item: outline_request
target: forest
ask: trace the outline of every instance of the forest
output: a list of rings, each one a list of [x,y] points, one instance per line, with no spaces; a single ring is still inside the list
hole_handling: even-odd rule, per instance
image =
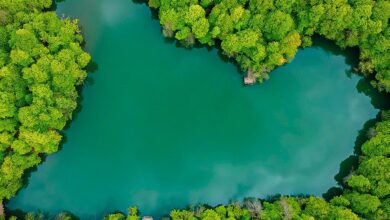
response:
[[[390,92],[390,1],[382,0],[309,0],[172,0],[149,0],[147,4],[158,12],[163,35],[178,40],[184,47],[190,47],[196,44],[220,48],[223,54],[235,61],[246,74],[249,83],[267,80],[271,71],[277,67],[292,61],[299,48],[312,46],[312,37],[317,35],[333,41],[341,48],[355,47],[359,49],[359,67],[355,68],[357,72],[365,75],[375,88],[382,92]],[[367,134],[368,141],[362,145],[358,168],[344,179],[343,192],[328,201],[317,197],[299,197],[283,196],[273,201],[261,201],[257,199],[247,199],[240,203],[210,208],[203,207],[190,210],[173,210],[170,214],[171,219],[177,220],[182,219],[360,219],[390,219],[390,122],[389,112],[382,112],[380,120]]]
[[[298,50],[312,45],[312,37],[317,35],[333,41],[341,48],[354,47],[359,49],[359,65],[355,71],[364,75],[379,92],[390,92],[390,1],[386,0],[204,0],[148,0],[148,5],[159,15],[163,36],[175,39],[186,47],[201,45],[218,48],[239,65],[249,83],[262,82],[268,79],[272,70],[292,61]],[[62,132],[77,107],[78,90],[87,76],[86,68],[92,57],[82,49],[83,39],[77,21],[58,17],[52,9],[52,0],[0,0],[0,201],[9,201],[25,183],[26,173],[38,165],[48,155],[58,151],[62,140]],[[390,219],[390,111],[383,111],[374,127],[367,133],[367,140],[361,147],[359,166],[343,179],[342,192],[330,199],[311,196],[281,196],[271,199],[248,198],[240,202],[212,207],[205,205],[193,206],[183,210],[172,210],[167,217],[174,220],[272,219]],[[139,219],[139,211],[133,206],[126,215],[120,212],[107,215],[105,219]],[[23,219],[45,219],[44,215],[40,213],[27,213]],[[55,219],[77,219],[70,214],[60,213]],[[7,216],[11,220],[17,217]]]
[[[312,45],[312,35],[319,35],[333,41],[342,48],[351,47],[360,47],[360,59],[359,72],[377,79],[371,82],[381,91],[390,92],[390,52],[390,30],[388,23],[390,8],[390,1],[382,0],[375,1],[369,0],[336,0],[332,1],[322,0],[222,0],[148,0],[149,7],[158,9],[160,22],[163,28],[163,34],[167,37],[173,37],[186,46],[190,46],[196,43],[209,46],[216,45],[221,48],[224,54],[237,62],[248,77],[261,82],[269,78],[269,73],[277,67],[292,61],[299,47],[307,47]]]
[[[72,114],[77,105],[77,86],[81,85],[88,74],[84,69],[91,59],[89,54],[83,51],[81,44],[83,40],[76,21],[72,21],[68,19],[59,19],[55,12],[46,10],[52,5],[52,0],[17,0],[13,1],[5,0],[0,0],[0,150],[0,200],[11,199],[23,185],[23,174],[28,170],[38,165],[44,156],[58,151],[62,137],[61,132],[68,121],[72,118]]]

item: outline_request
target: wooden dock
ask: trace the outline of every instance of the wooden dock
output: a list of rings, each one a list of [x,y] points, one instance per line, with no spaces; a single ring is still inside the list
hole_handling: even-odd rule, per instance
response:
[[[252,69],[249,69],[247,74],[244,79],[244,84],[247,85],[252,85],[256,83],[256,76],[255,78],[254,73]]]

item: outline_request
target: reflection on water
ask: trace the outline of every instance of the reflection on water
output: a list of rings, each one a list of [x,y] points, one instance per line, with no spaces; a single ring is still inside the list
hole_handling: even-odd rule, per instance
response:
[[[124,0],[68,0],[58,5],[58,12],[79,18],[87,41],[86,45],[98,67],[82,90],[81,110],[66,132],[66,141],[61,152],[49,157],[31,176],[28,186],[6,205],[10,208],[40,209],[52,212],[68,210],[83,218],[99,217],[106,213],[117,209],[124,210],[130,205],[138,205],[145,214],[158,216],[173,208],[195,203],[216,204],[248,196],[264,197],[276,194],[309,194],[320,195],[338,183],[333,178],[339,171],[340,162],[352,154],[359,131],[367,120],[374,119],[382,105],[381,99],[359,76],[349,74],[352,64],[343,53],[325,47],[328,43],[301,51],[292,63],[274,71],[269,81],[264,84],[250,87],[243,87],[235,66],[220,59],[217,50],[176,48],[162,38],[158,21],[151,19],[151,14],[147,7]]]

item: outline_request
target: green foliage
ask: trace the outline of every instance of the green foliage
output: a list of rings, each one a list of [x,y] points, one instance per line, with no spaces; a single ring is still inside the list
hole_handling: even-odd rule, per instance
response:
[[[346,198],[344,197],[346,196],[340,195],[342,196],[337,196],[331,199],[330,204],[331,202],[331,205],[337,206],[341,206],[348,207],[350,204],[349,200]]]
[[[72,21],[68,19],[60,20],[55,13],[45,10],[52,5],[52,0],[17,0],[13,1],[5,0],[0,0],[0,62],[0,200],[11,198],[22,185],[22,177],[25,171],[40,163],[42,155],[56,152],[62,139],[60,132],[72,117],[72,113],[76,108],[77,91],[76,87],[82,84],[87,74],[84,69],[91,59],[90,55],[84,52],[80,45],[83,39],[77,26],[77,21]],[[26,219],[38,219],[37,215],[30,214],[26,215]],[[68,219],[64,213],[58,219]]]
[[[186,46],[194,44],[196,40],[203,45],[218,45],[225,55],[235,60],[243,70],[248,72],[247,77],[252,82],[254,78],[260,83],[268,78],[268,73],[277,67],[291,61],[294,57],[299,47],[306,47],[312,45],[312,35],[320,35],[325,38],[332,40],[341,48],[352,47],[358,47],[360,51],[359,71],[367,76],[372,75],[374,79],[371,83],[380,91],[390,92],[390,2],[386,0],[336,0],[332,1],[316,0],[191,0],[176,1],[162,0],[157,4],[151,4],[158,12],[165,36],[174,37]],[[381,121],[368,131],[369,140],[362,145],[362,153],[359,167],[347,179],[343,195],[335,197],[329,202],[316,196],[302,199],[285,197],[273,202],[268,201],[253,203],[249,200],[244,201],[246,209],[251,217],[262,219],[357,219],[361,217],[369,219],[389,219],[390,173],[390,112],[383,112]],[[229,214],[229,206],[218,206],[213,210],[222,218],[245,218]],[[182,213],[178,209],[174,213]],[[214,212],[208,211],[211,216]]]
[[[201,215],[200,219],[205,220],[221,220],[221,218],[215,211],[211,209],[208,209],[204,211]]]
[[[45,219],[45,215],[43,213],[39,212],[33,213],[35,212],[30,212],[28,213],[24,216],[24,220],[43,220]]]
[[[376,76],[372,83],[378,90],[390,92],[390,2],[386,0],[310,0],[148,0],[149,6],[158,10],[164,36],[174,37],[185,45],[190,46],[197,42],[206,45],[219,45],[225,55],[235,59],[242,69],[249,72],[259,81],[267,80],[269,71],[292,60],[300,46],[311,46],[313,34],[317,34],[334,41],[341,47],[360,47],[360,60],[359,69],[363,74]],[[62,138],[60,132],[71,118],[77,106],[77,87],[82,84],[87,75],[84,69],[92,59],[80,46],[83,41],[76,21],[66,19],[60,20],[54,12],[47,11],[52,4],[52,0],[0,0],[0,201],[11,198],[22,186],[22,177],[25,171],[41,163],[41,155],[53,153],[57,151]],[[257,199],[246,199],[243,204],[238,203],[194,210],[171,210],[169,217],[174,220],[191,220],[202,219],[206,220],[261,219],[390,219],[390,112],[383,112],[382,119],[368,132],[369,140],[363,144],[358,168],[348,179],[342,195],[333,198],[329,202],[319,197],[283,197],[274,201],[261,201]],[[122,220],[139,220],[138,208],[130,207],[127,215],[120,213],[108,214],[105,219]],[[28,213],[24,218],[33,220],[46,218],[42,213]],[[60,213],[54,219],[75,219],[66,213]]]
[[[364,193],[364,192],[368,192],[370,189],[370,181],[365,177],[361,175],[357,175],[359,176],[352,176],[348,181],[348,185],[354,190]]]
[[[74,220],[79,219],[75,217],[75,216],[70,213],[66,212],[60,212],[62,213],[57,214],[54,219],[57,220]]]
[[[138,208],[136,207],[129,207],[128,210],[128,217],[127,215],[126,220],[137,220],[139,219],[138,212]]]
[[[381,204],[380,200],[377,197],[367,194],[352,193],[346,195],[347,199],[350,201],[352,210],[355,212],[364,216],[367,216],[375,212]]]
[[[371,157],[372,156],[390,156],[390,148],[388,147],[390,144],[390,121],[384,121],[377,124],[374,129],[371,129],[370,135],[372,136],[370,140],[363,144],[362,148],[363,154]]]
[[[160,0],[148,0],[148,3],[149,7],[153,8],[157,8],[160,7]]]
[[[311,1],[303,0],[269,0],[265,1],[255,0],[220,0],[216,1],[210,0],[184,0],[180,1],[150,0],[149,6],[158,10],[164,35],[168,37],[174,37],[186,46],[194,44],[196,39],[202,44],[209,45],[220,44],[223,53],[230,57],[234,58],[244,71],[253,72],[253,76],[260,82],[268,78],[267,74],[276,67],[280,66],[293,59],[299,46],[311,46],[311,38],[314,34],[321,35],[328,39],[333,40],[342,48],[358,46],[361,50],[359,69],[365,74],[376,74],[373,83],[379,90],[390,92],[390,29],[388,22],[390,15],[390,3],[386,0],[375,0],[353,1],[341,0],[331,1],[315,0]]]
[[[261,216],[264,219],[282,219],[283,216],[282,211],[282,207],[277,203],[264,202],[263,206],[264,208],[263,212]]]
[[[126,218],[124,214],[120,213],[116,213],[114,214],[110,214],[105,217],[105,220],[125,220]]]
[[[186,210],[172,210],[169,215],[172,220],[192,220],[197,219],[194,216],[194,212]]]
[[[130,207],[127,209],[128,213],[127,216],[122,213],[119,212],[117,213],[108,214],[104,219],[107,220],[137,220],[139,219],[138,212],[138,208],[136,207]]]
[[[350,210],[345,208],[339,207],[332,207],[329,214],[328,219],[337,220],[356,220],[360,219],[357,215]]]
[[[330,205],[323,199],[315,197],[310,197],[306,203],[306,206],[303,212],[309,216],[312,216],[316,218],[314,219],[327,219],[330,211]]]

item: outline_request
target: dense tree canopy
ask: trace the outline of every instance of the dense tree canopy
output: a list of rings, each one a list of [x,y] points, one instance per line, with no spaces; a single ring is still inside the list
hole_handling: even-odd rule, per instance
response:
[[[158,10],[164,34],[169,37],[174,37],[186,46],[190,46],[197,41],[202,44],[211,45],[219,45],[225,55],[235,59],[242,69],[255,77],[260,82],[268,78],[268,74],[276,67],[291,61],[294,57],[299,47],[311,46],[311,38],[315,33],[333,41],[341,47],[360,47],[360,62],[359,69],[362,73],[375,76],[373,83],[379,90],[390,92],[390,29],[389,25],[390,5],[389,0],[310,0],[179,0],[149,0],[149,6]]]
[[[220,46],[225,55],[235,59],[242,68],[250,73],[260,82],[267,78],[270,71],[279,66],[291,61],[300,47],[310,46],[313,34],[317,34],[334,41],[342,48],[357,46],[360,50],[360,61],[359,68],[362,73],[374,76],[373,85],[380,91],[390,92],[390,2],[385,0],[200,0],[148,0],[149,6],[158,10],[164,36],[174,37],[185,45],[190,46],[197,42],[201,44]],[[84,69],[90,60],[90,56],[82,50],[80,45],[83,40],[76,22],[68,19],[59,20],[55,13],[45,10],[52,5],[52,0],[0,0],[0,200],[11,198],[22,185],[22,176],[26,170],[39,164],[43,155],[56,152],[61,141],[61,131],[70,119],[77,105],[77,95],[76,87],[82,84],[87,74]],[[271,200],[264,200],[249,198],[241,202],[215,206],[197,206],[184,210],[172,210],[169,215],[171,220],[280,219],[390,219],[390,112],[383,111],[379,122],[368,133],[369,139],[363,144],[358,168],[345,178],[342,193],[328,201],[322,198],[312,196],[306,197],[282,196]],[[105,216],[109,220],[139,219],[137,208],[129,208],[127,216],[121,213],[115,213]],[[40,214],[28,213],[24,219],[44,219]],[[57,219],[74,219],[67,213],[60,213]]]
[[[190,46],[196,43],[212,46],[217,45],[226,56],[233,58],[249,76],[260,82],[267,79],[270,71],[292,60],[300,47],[306,47],[312,45],[312,36],[316,34],[331,40],[342,48],[358,46],[360,53],[359,71],[371,79],[374,86],[380,91],[390,92],[390,1],[384,0],[245,0],[149,0],[148,3],[151,8],[157,9],[164,36],[174,37],[186,46]],[[191,210],[173,210],[169,216],[173,219],[281,219],[390,219],[390,213],[390,116],[389,112],[383,112],[382,119],[369,132],[369,140],[363,144],[359,167],[346,178],[342,195],[335,197],[330,201],[315,197],[304,198],[294,197],[282,197],[274,201],[247,200],[240,204]]]
[[[61,131],[70,119],[77,105],[77,95],[76,87],[82,84],[87,74],[84,69],[90,60],[90,56],[82,50],[80,45],[83,40],[76,22],[68,19],[60,20],[54,12],[43,12],[52,5],[52,0],[0,0],[0,150],[0,201],[4,199],[10,199],[22,185],[22,176],[24,172],[40,163],[43,155],[57,152],[61,139]]]

